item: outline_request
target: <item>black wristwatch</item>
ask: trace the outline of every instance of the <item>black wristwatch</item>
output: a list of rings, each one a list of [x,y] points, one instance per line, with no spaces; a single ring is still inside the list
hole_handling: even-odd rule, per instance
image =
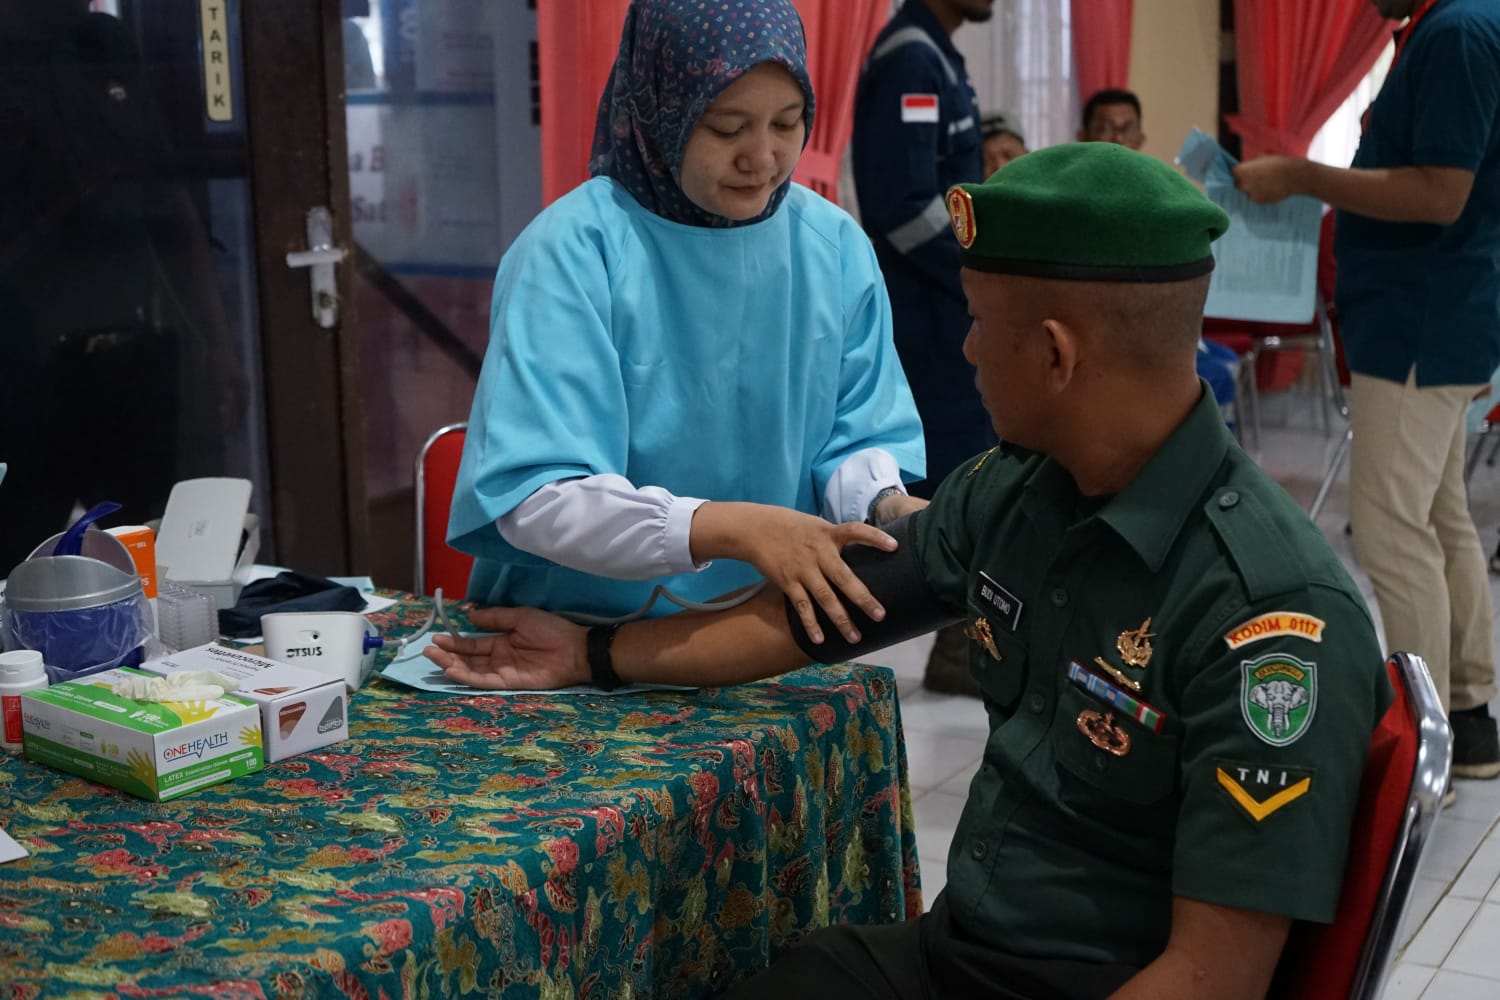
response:
[[[592,626],[587,632],[586,643],[586,658],[591,674],[592,685],[604,691],[611,691],[623,686],[624,682],[613,669],[610,648],[616,632],[620,629],[620,624]]]

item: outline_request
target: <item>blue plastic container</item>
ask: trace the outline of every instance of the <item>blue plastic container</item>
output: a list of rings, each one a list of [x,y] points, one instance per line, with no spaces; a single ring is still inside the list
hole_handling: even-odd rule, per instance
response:
[[[89,530],[83,537],[82,555],[41,555],[52,550],[57,540],[52,538],[12,571],[7,583],[6,596],[12,632],[20,646],[42,652],[50,680],[55,683],[123,665],[139,664],[142,644],[152,635],[151,611],[129,553],[118,540],[104,532]]]

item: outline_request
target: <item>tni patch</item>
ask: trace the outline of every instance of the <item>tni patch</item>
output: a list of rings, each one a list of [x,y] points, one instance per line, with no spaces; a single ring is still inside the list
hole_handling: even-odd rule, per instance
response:
[[[1310,792],[1314,769],[1251,763],[1227,760],[1216,760],[1216,777],[1219,785],[1238,806],[1257,824],[1270,815]]]

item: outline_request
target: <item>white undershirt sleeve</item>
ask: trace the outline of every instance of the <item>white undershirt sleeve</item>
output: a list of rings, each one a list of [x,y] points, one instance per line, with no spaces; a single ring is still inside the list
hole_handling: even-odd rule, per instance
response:
[[[617,579],[645,579],[703,570],[709,563],[693,563],[690,550],[691,520],[703,499],[678,497],[658,486],[637,487],[618,474],[603,474],[554,482],[541,487],[496,522],[500,535],[513,547],[579,571]]]
[[[880,448],[866,448],[852,454],[837,467],[828,483],[821,509],[825,519],[838,523],[866,520],[870,503],[880,490],[890,487],[906,492],[902,482],[899,464],[892,455]]]

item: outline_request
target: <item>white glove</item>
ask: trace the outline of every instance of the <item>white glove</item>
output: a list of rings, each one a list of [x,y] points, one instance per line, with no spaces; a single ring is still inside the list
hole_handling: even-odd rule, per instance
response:
[[[111,683],[110,688],[116,696],[138,701],[161,702],[187,702],[216,700],[227,692],[237,689],[238,681],[211,671],[182,671],[163,676],[133,676]]]

